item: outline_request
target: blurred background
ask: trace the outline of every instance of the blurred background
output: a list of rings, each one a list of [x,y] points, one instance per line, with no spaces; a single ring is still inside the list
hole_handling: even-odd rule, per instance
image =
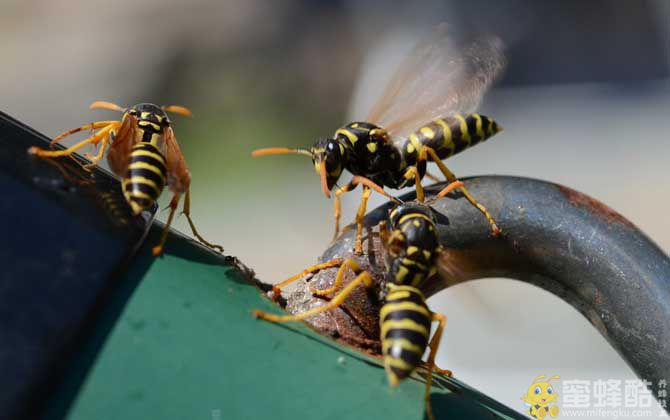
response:
[[[323,196],[309,159],[299,156],[249,157],[254,148],[273,146],[307,146],[350,120],[363,118],[376,90],[417,39],[437,23],[447,22],[455,32],[491,32],[506,40],[509,65],[505,76],[487,96],[481,112],[498,120],[507,130],[487,143],[448,160],[449,167],[459,176],[501,174],[535,177],[564,184],[598,198],[631,220],[667,251],[670,247],[670,190],[668,118],[670,114],[670,3],[662,0],[629,2],[593,1],[532,2],[519,0],[427,1],[422,3],[342,0],[269,2],[257,0],[128,1],[5,0],[0,5],[0,109],[52,137],[67,129],[96,120],[117,118],[112,111],[86,109],[93,100],[108,100],[124,106],[140,102],[187,105],[196,114],[193,120],[175,116],[175,131],[192,172],[192,213],[202,233],[253,268],[260,279],[274,283],[314,263],[332,236],[332,202]],[[535,376],[560,374],[565,379],[630,379],[636,376],[578,312],[550,294],[513,280],[487,279],[449,289],[429,299],[432,309],[447,314],[450,319],[437,363],[453,370],[458,378],[522,412],[521,397]],[[344,195],[343,223],[352,221],[360,192]],[[175,227],[189,232],[182,217]],[[383,201],[374,196],[369,209]]]

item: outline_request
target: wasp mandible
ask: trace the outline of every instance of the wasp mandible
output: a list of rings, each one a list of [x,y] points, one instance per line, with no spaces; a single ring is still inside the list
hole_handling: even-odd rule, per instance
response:
[[[198,232],[190,216],[190,189],[191,177],[187,164],[178,144],[167,111],[191,117],[192,113],[187,108],[175,105],[160,107],[150,103],[140,103],[127,108],[105,101],[97,101],[90,105],[91,109],[106,109],[123,112],[121,120],[99,121],[84,125],[65,132],[53,139],[50,144],[51,148],[64,138],[84,130],[98,130],[93,135],[64,150],[45,150],[34,146],[28,149],[28,153],[45,158],[52,158],[70,156],[76,151],[89,144],[100,147],[95,155],[85,154],[91,161],[86,167],[96,166],[107,150],[107,160],[112,171],[122,179],[121,184],[123,195],[135,216],[154,204],[167,184],[173,195],[169,205],[170,213],[158,244],[152,248],[152,253],[157,256],[161,254],[175,213],[182,195],[184,199],[182,210],[187,219],[193,233],[200,242],[213,249],[223,253],[223,248],[207,241]]]
[[[359,255],[362,251],[362,220],[371,188],[383,193],[383,187],[397,189],[415,185],[417,196],[420,200],[424,197],[421,181],[426,174],[426,164],[428,160],[435,162],[450,184],[458,179],[441,161],[487,139],[501,131],[502,127],[489,117],[474,113],[485,92],[500,75],[505,66],[502,41],[494,37],[480,37],[458,49],[447,34],[446,25],[440,25],[432,36],[417,45],[411,53],[401,64],[385,90],[363,122],[352,122],[337,130],[332,138],[318,139],[310,149],[280,148],[255,149],[253,156],[277,154],[299,154],[311,157],[315,169],[320,177],[322,191],[328,198],[345,168],[355,176],[350,182],[335,190],[334,208],[335,228],[334,238],[339,235],[340,195],[356,188],[357,184],[363,184],[363,195],[356,218],[357,228],[355,251]],[[487,209],[463,187],[459,191],[488,219],[493,235],[499,235],[501,231]]]

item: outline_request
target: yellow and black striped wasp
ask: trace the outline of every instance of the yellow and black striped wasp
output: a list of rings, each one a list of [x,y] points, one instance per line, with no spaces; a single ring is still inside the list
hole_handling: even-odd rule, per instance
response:
[[[76,151],[89,144],[100,147],[95,155],[85,154],[92,162],[84,167],[96,166],[107,150],[107,160],[112,171],[122,179],[122,192],[133,214],[137,215],[154,204],[167,184],[173,195],[169,205],[170,212],[159,242],[151,251],[157,256],[161,254],[175,213],[182,194],[184,195],[183,211],[194,234],[200,242],[213,249],[223,252],[223,248],[207,241],[199,234],[190,216],[190,188],[191,176],[175,136],[167,111],[187,116],[193,116],[187,108],[175,105],[162,107],[149,103],[141,103],[125,108],[109,102],[97,101],[90,105],[91,109],[100,108],[123,112],[121,120],[99,121],[88,124],[66,131],[52,140],[50,148],[66,137],[85,130],[99,130],[91,136],[64,150],[46,150],[35,147],[29,148],[28,153],[45,158],[54,158],[72,155]]]
[[[430,349],[427,365],[425,400],[427,416],[434,419],[430,402],[430,392],[433,370],[451,376],[451,371],[436,368],[435,358],[446,322],[446,316],[429,310],[422,288],[437,272],[437,259],[443,250],[439,242],[433,210],[422,201],[415,203],[403,203],[390,212],[388,225],[385,221],[378,226],[385,253],[386,276],[381,282],[380,296],[382,303],[379,314],[381,351],[389,385],[395,386],[412,374],[421,363],[426,348]],[[312,295],[327,296],[338,291],[328,303],[294,315],[276,315],[258,311],[253,312],[254,316],[272,322],[285,322],[303,320],[319,313],[332,310],[342,305],[350,294],[361,284],[370,289],[376,284],[371,274],[363,269],[354,259],[342,259],[338,258],[311,267],[273,287],[274,296],[277,300],[284,286],[306,275],[328,268],[339,267],[334,283],[327,289],[312,289]],[[442,190],[444,195],[463,186],[463,182],[455,181]],[[341,289],[347,269],[352,271],[357,277]],[[439,322],[431,339],[430,332],[432,322]]]
[[[405,59],[364,121],[352,122],[337,130],[332,138],[319,139],[310,149],[280,148],[255,149],[253,156],[277,154],[300,154],[311,157],[314,167],[320,177],[322,191],[328,197],[345,169],[354,175],[350,183],[336,189],[334,202],[335,238],[339,233],[340,195],[353,189],[359,184],[363,184],[363,195],[356,218],[357,230],[355,249],[357,254],[361,254],[362,220],[371,188],[383,193],[383,187],[397,189],[415,185],[418,198],[424,197],[421,181],[426,174],[426,164],[428,160],[434,161],[449,182],[457,181],[455,175],[444,165],[443,160],[489,138],[502,130],[501,126],[488,117],[474,113],[486,91],[503,71],[505,64],[502,42],[496,37],[480,37],[458,49],[447,34],[445,25],[440,25],[432,36],[417,45],[409,56]],[[501,232],[491,214],[463,187],[461,191],[468,201],[486,216],[494,236]]]

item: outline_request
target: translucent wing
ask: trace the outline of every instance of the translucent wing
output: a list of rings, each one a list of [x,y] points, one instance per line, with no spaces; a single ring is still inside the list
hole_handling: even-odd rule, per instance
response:
[[[418,44],[401,64],[380,98],[368,116],[367,121],[377,124],[387,129],[393,136],[405,136],[419,126],[439,117],[459,113],[471,113],[478,107],[485,92],[500,75],[505,67],[502,40],[493,36],[484,36],[460,44],[448,35],[446,25],[442,24],[435,31],[433,35]]]
[[[129,161],[132,148],[135,142],[135,130],[137,126],[137,121],[135,117],[129,114],[124,114],[122,122],[108,151],[107,159],[110,167],[115,174],[121,177],[125,176],[125,174]]]
[[[191,179],[189,170],[184,157],[177,142],[173,131],[171,127],[166,127],[163,132],[165,141],[165,153],[168,182],[168,186],[172,192],[182,193],[189,189]]]

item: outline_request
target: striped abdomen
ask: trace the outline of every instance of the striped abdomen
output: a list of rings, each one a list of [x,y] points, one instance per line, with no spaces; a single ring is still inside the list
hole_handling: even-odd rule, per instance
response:
[[[122,188],[125,199],[131,207],[134,214],[138,214],[152,205],[160,195],[166,183],[166,171],[165,160],[162,154],[152,143],[140,142],[133,146],[126,174],[122,182]]]
[[[389,284],[384,304],[380,311],[381,342],[385,368],[391,385],[395,385],[400,381],[410,375],[419,364],[427,346],[430,332],[432,316],[426,305],[424,295],[416,288],[405,285]]]
[[[435,266],[433,262],[434,254],[439,245],[434,224],[431,219],[420,213],[411,213],[401,217],[397,228],[400,233],[395,233],[402,236],[406,248],[390,262],[389,271],[392,282],[399,285],[404,284],[419,287],[430,277],[435,273]]]
[[[441,159],[445,159],[481,142],[502,131],[502,127],[490,118],[475,113],[463,116],[459,114],[435,120],[419,128],[409,136],[402,146],[402,150],[409,165],[415,163],[421,146],[428,146],[435,150]]]

